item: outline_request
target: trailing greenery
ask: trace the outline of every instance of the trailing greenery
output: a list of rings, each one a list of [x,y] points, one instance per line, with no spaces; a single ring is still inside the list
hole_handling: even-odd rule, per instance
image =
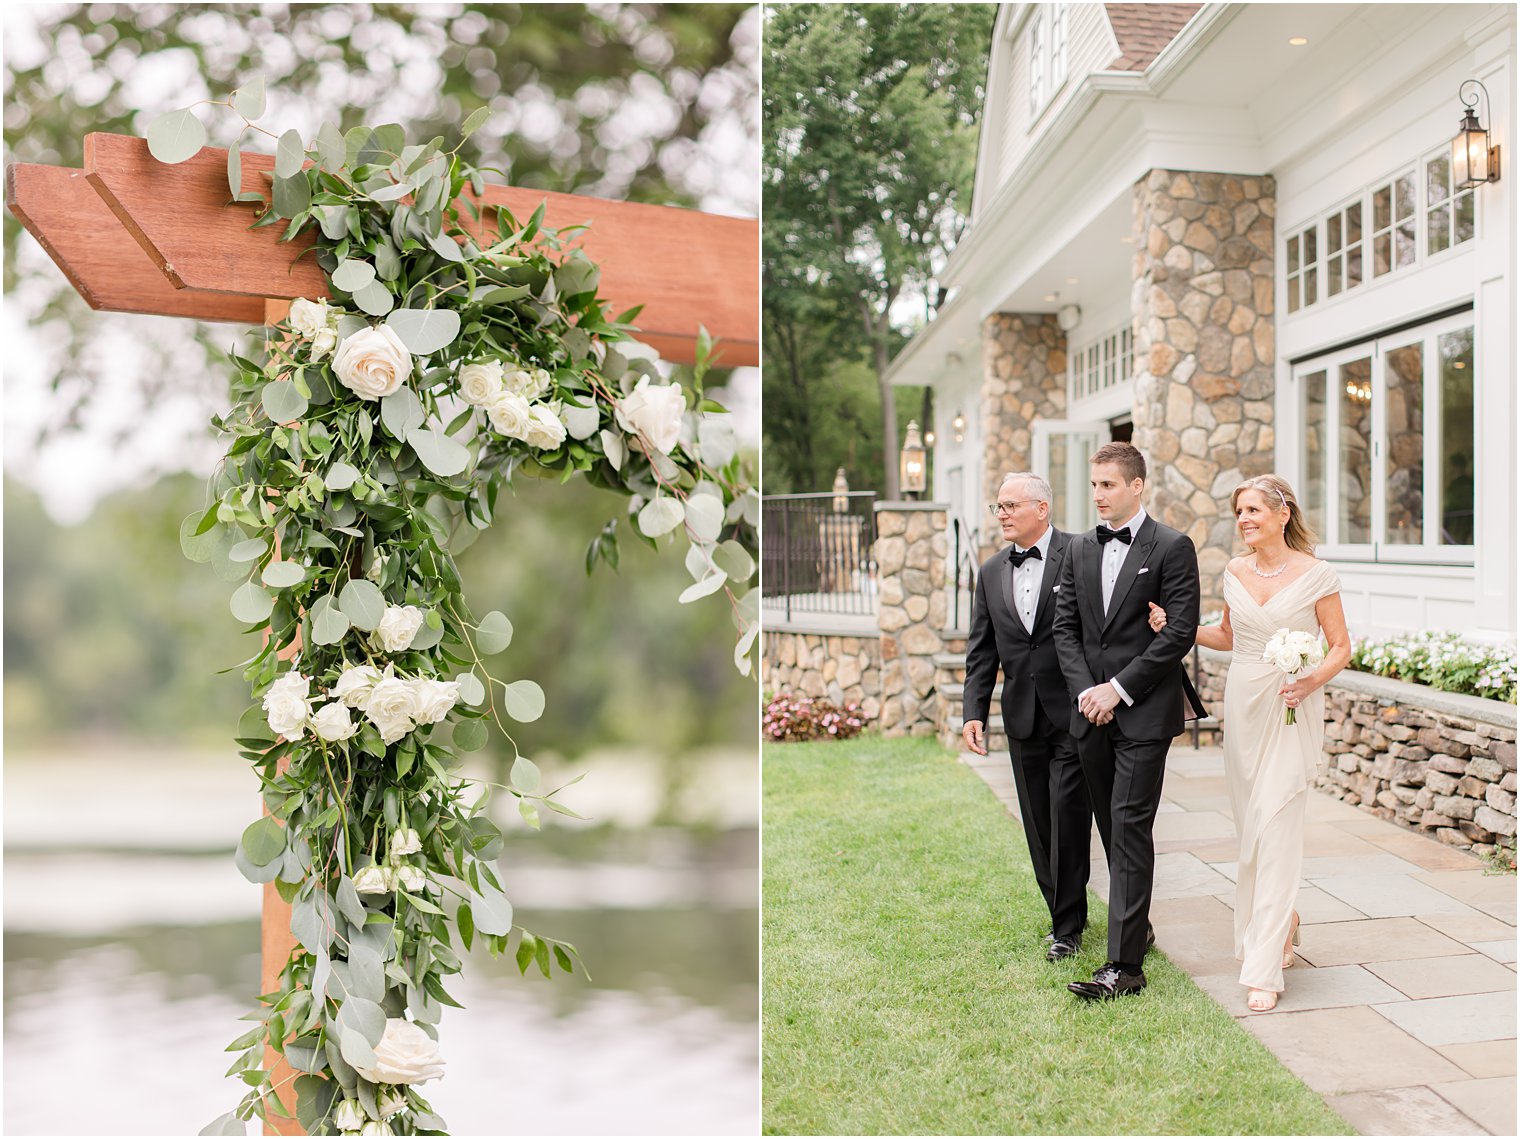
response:
[[[1349,1127],[1183,972],[1154,951],[1146,960],[1147,990],[1115,1002],[1083,1002],[1064,989],[1103,963],[1105,910],[1093,899],[1086,948],[1060,964],[1045,961],[1042,937],[1049,924],[1019,829],[977,776],[931,739],[884,739],[870,735],[846,742],[763,747],[763,1130],[768,1134],[912,1135],[1349,1134]]]
[[[655,364],[630,343],[636,309],[612,318],[597,293],[599,269],[543,223],[543,206],[525,220],[484,204],[485,174],[459,156],[463,139],[487,120],[484,109],[466,119],[459,144],[410,144],[397,124],[340,131],[325,123],[309,147],[295,130],[279,135],[269,195],[243,190],[239,148],[228,151],[228,187],[234,201],[258,204],[257,225],[282,225],[285,240],[316,230],[316,259],[330,282],[332,302],[300,299],[268,334],[262,360],[231,356],[233,408],[214,422],[230,443],[205,507],[183,520],[183,550],[233,583],[232,615],[264,644],[241,668],[261,701],[242,714],[237,741],[261,777],[268,814],[246,828],[236,860],[250,881],[273,882],[291,907],[295,950],[248,1032],[234,1041],[232,1069],[252,1090],[207,1132],[240,1133],[247,1118],[283,1113],[266,1047],[295,1068],[296,1115],[306,1133],[431,1134],[445,1127],[415,1086],[443,1075],[436,1029],[460,955],[478,936],[494,954],[513,950],[519,969],[573,970],[575,948],[521,928],[492,867],[502,836],[481,812],[485,790],[454,777],[455,753],[483,748],[494,724],[514,751],[505,791],[535,828],[542,808],[567,814],[506,727],[542,716],[545,694],[531,678],[497,679],[484,662],[511,646],[513,623],[498,610],[477,617],[466,603],[455,556],[496,520],[499,493],[518,474],[586,479],[629,496],[629,524],[644,542],[678,534],[692,581],[679,601],[724,593],[739,631],[733,663],[747,675],[758,629],[753,557],[758,498],[738,456],[729,414],[701,393],[710,346],[703,336],[691,391],[661,381]],[[192,158],[207,136],[189,108],[149,124],[149,150],[165,163]],[[266,104],[259,80],[224,101],[253,129]],[[584,563],[618,565],[618,519],[593,538]]]
[[[1515,645],[1477,642],[1453,632],[1422,631],[1388,638],[1361,638],[1354,643],[1348,668],[1425,685],[1440,690],[1515,703],[1517,682]]]

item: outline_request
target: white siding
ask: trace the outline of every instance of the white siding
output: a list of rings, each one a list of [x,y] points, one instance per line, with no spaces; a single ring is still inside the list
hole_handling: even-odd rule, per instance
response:
[[[1030,111],[1030,33],[1033,11],[1010,23],[1017,30],[1011,42],[1006,34],[1000,35],[994,51],[1001,54],[999,77],[992,92],[997,104],[988,108],[987,121],[997,150],[982,157],[995,174],[995,180],[979,187],[979,197],[988,201],[1009,177],[1040,136],[1074,94],[1088,74],[1104,70],[1120,54],[1104,5],[1093,3],[1067,3],[1067,64],[1065,81],[1032,121]],[[1052,7],[1043,4],[1026,6],[1031,9]]]

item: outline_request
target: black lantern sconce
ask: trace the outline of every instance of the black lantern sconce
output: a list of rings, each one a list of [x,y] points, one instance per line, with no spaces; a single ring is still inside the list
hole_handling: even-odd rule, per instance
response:
[[[1479,81],[1469,79],[1459,87],[1459,97],[1467,109],[1459,125],[1459,131],[1452,141],[1452,177],[1455,191],[1465,190],[1486,183],[1498,181],[1500,176],[1500,147],[1491,144],[1490,131],[1479,122],[1476,112],[1478,93],[1465,94],[1470,86],[1481,91],[1491,119],[1491,105],[1486,87]]]

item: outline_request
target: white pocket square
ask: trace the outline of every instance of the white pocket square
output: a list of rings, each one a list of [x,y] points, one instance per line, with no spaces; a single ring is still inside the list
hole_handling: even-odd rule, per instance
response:
[[[1149,572],[1149,567],[1142,567],[1137,571],[1137,575],[1142,574]]]
[[[1056,593],[1060,592],[1061,587],[1060,585],[1056,585],[1052,587],[1051,593]]]

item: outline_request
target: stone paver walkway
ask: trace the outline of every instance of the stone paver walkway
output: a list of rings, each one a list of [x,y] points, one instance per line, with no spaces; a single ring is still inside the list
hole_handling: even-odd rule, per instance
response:
[[[1484,874],[1481,861],[1311,790],[1306,829],[1306,855],[1298,905],[1303,927],[1298,965],[1285,975],[1286,990],[1272,1014],[1247,1011],[1232,946],[1232,907],[1237,849],[1219,749],[1172,748],[1154,834],[1157,852],[1152,914],[1158,946],[1363,1135],[1516,1135],[1516,877]],[[1017,819],[1018,805],[1007,752],[961,755]],[[1094,830],[1091,888],[1106,900],[1108,880],[1101,846]]]

